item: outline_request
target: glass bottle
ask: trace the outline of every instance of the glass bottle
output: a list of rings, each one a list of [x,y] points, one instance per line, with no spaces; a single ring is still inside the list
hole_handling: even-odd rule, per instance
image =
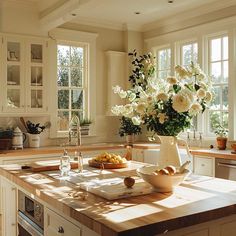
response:
[[[74,160],[77,161],[78,165],[77,173],[78,171],[78,173],[82,173],[83,171],[83,157],[81,152],[79,151],[80,152],[75,151],[75,156]]]
[[[64,153],[61,157],[60,162],[60,166],[61,176],[68,176],[69,174],[70,168],[71,170],[70,160],[70,156],[68,154],[66,149],[65,148]]]

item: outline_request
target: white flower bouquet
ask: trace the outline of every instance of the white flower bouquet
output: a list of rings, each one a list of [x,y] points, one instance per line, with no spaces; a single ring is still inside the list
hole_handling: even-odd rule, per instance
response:
[[[165,79],[155,78],[152,74],[147,78],[145,80],[145,86],[141,83],[137,83],[130,89],[125,91],[121,87],[117,86],[113,87],[113,91],[123,99],[127,100],[127,105],[117,105],[112,107],[112,112],[116,115],[131,118],[135,125],[145,124],[149,130],[159,135],[170,136],[176,136],[187,128],[190,128],[192,118],[201,112],[203,112],[212,99],[211,79],[202,71],[198,64],[191,63],[188,67],[184,67],[177,65],[175,68],[176,76],[172,76]]]

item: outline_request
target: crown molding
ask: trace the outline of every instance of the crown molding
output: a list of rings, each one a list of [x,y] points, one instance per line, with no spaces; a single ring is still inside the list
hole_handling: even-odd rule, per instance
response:
[[[195,18],[196,20],[197,18],[201,19],[201,17],[207,14],[209,14],[209,20],[208,22],[212,21],[212,15],[215,15],[215,20],[219,20],[219,16],[217,14],[224,11],[224,17],[231,16],[232,16],[232,7],[236,6],[235,0],[231,0],[225,1],[220,0],[212,4],[207,4],[203,6],[187,11],[182,12],[170,17],[168,17],[149,23],[143,25],[142,28],[142,32],[146,32],[171,25],[179,25],[179,22],[188,21]]]
[[[0,7],[4,6],[17,7],[23,7],[34,8],[38,9],[38,3],[39,5],[38,1],[33,1],[35,0],[30,1],[20,0],[0,0]]]

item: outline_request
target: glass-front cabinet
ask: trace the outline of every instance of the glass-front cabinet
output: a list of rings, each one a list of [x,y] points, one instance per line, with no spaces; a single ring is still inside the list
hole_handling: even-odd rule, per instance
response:
[[[46,82],[47,82],[46,75],[46,51],[47,43],[45,40],[41,40],[16,37],[17,38],[5,36],[3,39],[3,47],[2,62],[3,78],[2,78],[4,90],[3,89],[4,97],[2,107],[2,111],[11,113],[20,112],[34,113],[35,112],[46,112],[47,110],[45,99],[46,87],[47,89]]]

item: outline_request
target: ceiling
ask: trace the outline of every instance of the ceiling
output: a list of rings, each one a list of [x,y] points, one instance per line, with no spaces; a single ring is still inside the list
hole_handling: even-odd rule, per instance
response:
[[[124,29],[124,25],[127,29],[143,31],[150,30],[152,25],[160,25],[167,21],[175,21],[186,18],[185,19],[203,14],[207,14],[210,12],[215,12],[230,6],[236,6],[236,0],[173,0],[173,3],[168,3],[168,0],[16,0],[20,2],[30,3],[37,6],[42,17],[50,13],[52,18],[54,14],[59,8],[58,15],[61,15],[62,9],[64,6],[64,17],[68,23],[68,21],[80,24],[84,24],[117,29]],[[12,0],[4,0],[7,1],[14,1]],[[72,7],[69,10],[68,6]],[[48,16],[47,20],[51,18]],[[139,14],[134,14],[138,12]]]

